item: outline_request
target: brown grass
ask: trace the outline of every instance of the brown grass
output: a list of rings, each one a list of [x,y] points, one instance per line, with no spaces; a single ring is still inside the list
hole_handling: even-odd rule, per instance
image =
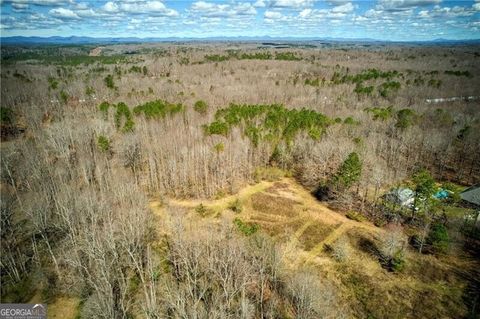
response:
[[[305,251],[311,251],[318,243],[323,241],[328,235],[334,231],[336,227],[330,225],[326,225],[318,222],[315,222],[307,227],[303,233],[299,238],[299,240]]]
[[[77,318],[78,308],[80,301],[78,298],[64,297],[59,297],[51,304],[49,304],[47,308],[48,318],[68,319],[72,319]]]
[[[263,193],[256,193],[251,198],[252,204],[252,208],[256,211],[273,215],[277,215],[289,217],[297,216],[295,205],[300,203],[291,199],[275,196],[270,195]]]

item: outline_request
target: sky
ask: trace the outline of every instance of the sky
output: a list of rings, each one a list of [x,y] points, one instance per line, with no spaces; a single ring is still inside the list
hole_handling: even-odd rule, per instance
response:
[[[368,38],[382,40],[402,41],[444,39],[480,39],[480,0],[463,1],[427,0],[374,0],[370,1],[340,0],[225,0],[221,1],[209,0],[192,1],[182,0],[112,0],[108,1],[86,0],[0,0],[1,19],[0,24],[0,33],[1,37],[12,36],[78,36],[101,37],[194,37],[194,38],[251,36],[327,38]]]

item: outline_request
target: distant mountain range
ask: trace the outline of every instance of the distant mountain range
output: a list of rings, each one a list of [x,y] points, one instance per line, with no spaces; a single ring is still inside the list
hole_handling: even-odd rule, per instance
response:
[[[480,39],[463,40],[436,39],[428,41],[393,41],[379,40],[367,38],[333,38],[329,37],[323,38],[303,37],[276,37],[264,36],[252,37],[248,36],[232,37],[208,37],[202,38],[184,37],[167,37],[163,38],[155,37],[142,38],[134,37],[108,37],[102,38],[75,36],[65,37],[58,36],[46,37],[40,37],[34,36],[30,37],[18,36],[0,37],[0,44],[102,44],[125,43],[180,42],[188,42],[195,41],[199,42],[212,41],[228,41],[232,42],[239,41],[285,41],[300,42],[304,41],[315,42],[319,41],[334,42],[352,42],[375,43],[406,43],[429,44],[480,44]]]

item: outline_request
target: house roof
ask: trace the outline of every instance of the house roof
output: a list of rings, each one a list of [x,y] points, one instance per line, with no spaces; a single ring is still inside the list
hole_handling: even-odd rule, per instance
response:
[[[394,202],[401,205],[405,205],[411,203],[409,202],[413,202],[414,194],[414,193],[411,189],[407,188],[398,188],[391,190],[389,193],[385,194],[385,198],[389,201]]]
[[[462,192],[460,193],[460,197],[464,200],[470,203],[475,205],[480,206],[480,184],[476,184],[468,188]]]

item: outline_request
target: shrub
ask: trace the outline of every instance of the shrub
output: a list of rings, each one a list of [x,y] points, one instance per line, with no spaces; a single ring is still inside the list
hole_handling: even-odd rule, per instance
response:
[[[406,263],[403,251],[399,250],[394,255],[392,259],[391,257],[390,264],[390,269],[395,272],[399,272],[403,271],[404,268]]]
[[[341,237],[335,241],[332,245],[331,247],[332,253],[333,258],[338,261],[343,262],[350,258],[351,253],[351,249],[348,243],[348,242],[347,238],[343,237]]]
[[[14,74],[13,72],[13,76],[24,81],[28,83],[30,83],[33,81],[26,76],[27,75],[22,74],[17,71],[16,70]],[[24,73],[26,74],[25,70]]]
[[[12,109],[7,107],[0,107],[0,123],[3,125],[13,125],[15,121],[15,118],[14,113]]]
[[[224,144],[222,143],[217,143],[214,147],[215,151],[218,153],[220,153],[224,151]]]
[[[414,85],[416,86],[420,86],[425,84],[425,80],[421,77],[418,77],[414,79]]]
[[[122,129],[122,133],[123,131],[124,133],[133,131],[135,123],[131,117],[130,117],[126,119],[124,126]]]
[[[91,87],[87,86],[86,89],[85,93],[86,93],[87,96],[91,96],[96,93],[95,92],[95,91],[93,87]]]
[[[134,72],[137,73],[142,73],[142,68],[138,66],[132,66],[129,70],[130,73]]]
[[[428,85],[434,87],[439,88],[441,86],[442,82],[441,80],[430,79],[428,82]]]
[[[307,79],[305,81],[305,85],[315,86],[319,86],[320,85],[320,81],[318,78],[313,80]]]
[[[353,138],[352,140],[356,146],[362,146],[363,144],[363,140],[361,139],[363,138],[357,137]]]
[[[460,129],[458,134],[457,135],[457,139],[459,140],[463,140],[468,137],[471,133],[472,131],[472,127],[470,125],[466,125],[461,128],[463,129]]]
[[[450,127],[454,125],[455,121],[451,113],[443,109],[438,108],[434,111],[433,115],[433,119],[436,123],[438,125],[444,127],[448,126]]]
[[[355,86],[354,92],[358,94],[359,95],[365,95],[370,96],[373,91],[374,87],[372,86],[368,86],[364,87],[361,83],[357,83],[356,88]]]
[[[103,114],[104,112],[104,117],[107,118],[108,114],[108,112],[110,105],[108,102],[105,101],[103,102],[99,105],[99,109]]]
[[[239,59],[250,59],[265,60],[269,60],[273,57],[272,56],[270,52],[257,52],[253,53],[244,53],[239,56]]]
[[[117,129],[121,129],[120,128],[122,124],[122,118],[125,118],[124,127],[123,125],[122,131],[124,132],[128,132],[133,130],[134,126],[134,122],[132,116],[132,114],[129,108],[125,103],[121,102],[116,105],[115,122]]]
[[[214,121],[209,125],[204,125],[203,128],[204,128],[204,132],[208,135],[222,135],[226,136],[229,132],[229,128],[227,124],[223,122],[218,121]]]
[[[298,61],[302,60],[301,58],[296,56],[295,53],[291,52],[280,52],[275,54],[275,60],[279,60],[294,61]]]
[[[57,80],[56,79],[52,77],[48,77],[49,88],[53,90],[58,88],[58,84],[59,84]]]
[[[259,225],[254,223],[246,223],[241,220],[242,219],[236,218],[235,218],[233,222],[237,227],[238,230],[242,233],[247,236],[249,236],[255,233],[259,230]]]
[[[230,59],[230,57],[228,56],[224,56],[215,54],[213,55],[205,55],[205,60],[215,62],[220,62],[225,61]]]
[[[106,137],[102,135],[99,135],[97,139],[97,144],[101,151],[105,152],[109,150],[110,150],[110,140]]]
[[[450,240],[447,229],[444,224],[439,223],[435,223],[432,227],[429,233],[429,235],[427,239],[427,243],[429,243],[432,247],[435,252],[440,253],[446,253],[448,249],[450,242]]]
[[[400,130],[404,130],[411,126],[415,123],[416,118],[416,114],[413,110],[409,109],[402,109],[397,112],[397,121],[395,125],[396,127],[402,129]]]
[[[108,75],[104,78],[104,82],[107,87],[111,89],[115,89],[115,85],[113,77],[110,73],[109,75]]]
[[[237,197],[234,201],[229,204],[228,208],[234,212],[235,213],[241,213],[243,208],[241,202]]]
[[[180,103],[176,104],[173,104],[163,100],[157,100],[151,101],[137,106],[133,109],[133,113],[136,115],[143,113],[147,119],[154,118],[160,118],[158,117],[164,118],[168,114],[173,115],[180,112],[184,110],[184,106]]]
[[[361,213],[354,211],[350,211],[346,213],[346,217],[352,220],[354,220],[358,222],[362,222],[366,220],[366,219]]]
[[[198,100],[194,105],[194,110],[199,113],[203,115],[204,115],[208,112],[207,111],[208,106],[206,102],[202,100]]]
[[[351,117],[348,117],[344,119],[343,123],[349,125],[356,125],[360,123],[361,122],[359,122],[355,120]]]
[[[69,96],[66,92],[62,90],[61,92],[60,90],[59,96],[60,100],[65,104],[67,103]]]
[[[474,76],[468,71],[457,71],[459,70],[454,71],[450,70],[446,70],[444,73],[448,75],[461,76],[469,77],[470,78]]]
[[[120,78],[122,74],[122,70],[121,67],[117,66],[114,67],[114,72],[118,77],[119,78]]]
[[[398,82],[394,81],[390,81],[382,84],[379,88],[380,95],[383,97],[387,97],[388,96],[388,92],[393,91],[395,92],[399,90],[401,86],[402,85]]]
[[[203,217],[206,216],[207,210],[207,209],[203,204],[203,203],[199,204],[195,209],[195,210],[199,215]]]
[[[143,66],[142,71],[144,73],[142,74],[146,76],[148,74],[148,70],[146,66]]]

